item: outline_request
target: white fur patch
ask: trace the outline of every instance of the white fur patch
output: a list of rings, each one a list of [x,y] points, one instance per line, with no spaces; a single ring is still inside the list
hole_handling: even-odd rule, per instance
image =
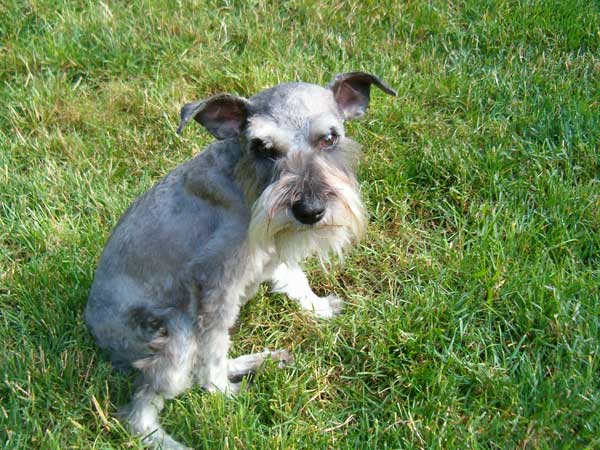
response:
[[[282,263],[272,272],[271,281],[272,291],[284,293],[290,298],[294,300],[304,309],[313,313],[319,317],[326,318],[331,318],[341,310],[342,301],[335,296],[321,297],[317,296],[311,289],[306,276],[299,266],[290,266]]]

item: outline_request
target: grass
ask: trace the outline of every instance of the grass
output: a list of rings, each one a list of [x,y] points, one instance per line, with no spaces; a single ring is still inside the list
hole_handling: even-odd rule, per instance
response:
[[[297,365],[284,371],[268,366],[243,395],[233,401],[192,391],[169,404],[163,415],[166,429],[193,448],[257,449],[540,448],[600,448],[600,56],[600,3],[581,0],[348,1],[112,1],[9,0],[0,5],[0,338],[0,444],[4,449],[142,448],[114,419],[114,412],[129,399],[132,380],[116,373],[97,350],[81,318],[97,258],[110,231],[128,204],[174,166],[201,150],[211,138],[193,126],[180,137],[174,133],[181,104],[222,91],[248,95],[281,81],[299,80],[325,84],[337,72],[363,69],[379,75],[400,92],[396,99],[375,92],[367,119],[349,125],[349,133],[364,144],[366,157],[359,175],[371,218],[367,237],[340,265],[324,273],[314,261],[307,264],[316,292],[343,295],[349,302],[342,316],[324,324],[304,315],[283,297],[260,294],[245,307],[232,350],[234,355],[276,346],[292,349]]]

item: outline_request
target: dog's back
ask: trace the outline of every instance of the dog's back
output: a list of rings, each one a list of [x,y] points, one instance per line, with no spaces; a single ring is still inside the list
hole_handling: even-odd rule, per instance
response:
[[[86,322],[101,348],[107,349],[114,363],[122,368],[148,356],[149,343],[155,338],[151,323],[157,324],[164,312],[172,309],[189,312],[191,293],[188,285],[190,277],[197,277],[199,290],[202,284],[209,284],[202,277],[216,272],[224,257],[244,239],[251,213],[231,178],[220,191],[213,183],[215,177],[227,178],[231,176],[236,148],[225,141],[219,141],[191,160],[173,170],[133,203],[120,220],[109,238],[96,271],[85,312]],[[200,270],[203,265],[210,265],[210,270]]]

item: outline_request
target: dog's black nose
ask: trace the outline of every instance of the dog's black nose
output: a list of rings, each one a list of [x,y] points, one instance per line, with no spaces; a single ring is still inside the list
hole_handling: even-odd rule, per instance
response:
[[[311,225],[316,223],[322,219],[325,213],[325,206],[323,202],[317,198],[303,198],[293,204],[292,205],[292,212],[295,218],[300,222],[307,225]]]

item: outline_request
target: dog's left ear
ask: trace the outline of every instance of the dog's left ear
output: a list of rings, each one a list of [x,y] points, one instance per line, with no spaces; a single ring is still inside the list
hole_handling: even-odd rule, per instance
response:
[[[202,101],[190,103],[183,106],[180,113],[180,123],[177,129],[177,133],[180,134],[184,127],[192,118],[202,125],[219,140],[230,138],[239,135],[242,127],[248,116],[250,102],[245,98],[228,94],[223,94],[214,96]]]
[[[346,120],[358,118],[364,115],[368,107],[370,99],[370,88],[372,84],[376,86],[384,92],[390,95],[397,96],[397,92],[388,86],[379,78],[373,75],[362,72],[351,72],[337,75],[336,75],[327,87],[333,92],[336,101]]]

